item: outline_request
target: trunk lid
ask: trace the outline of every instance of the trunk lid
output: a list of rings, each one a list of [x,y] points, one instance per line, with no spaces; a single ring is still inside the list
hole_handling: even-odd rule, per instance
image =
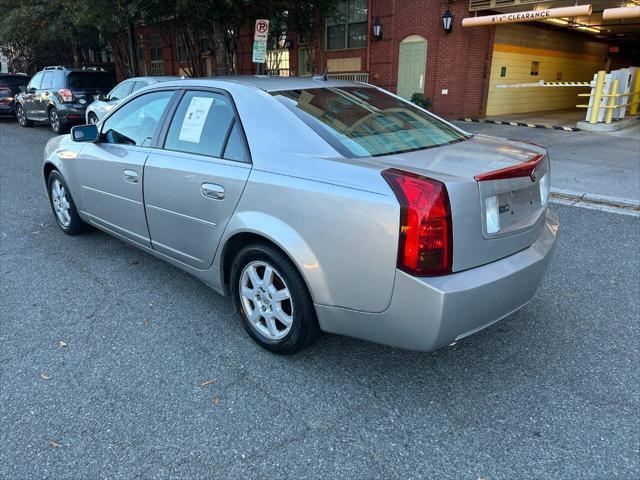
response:
[[[476,135],[469,139],[435,148],[365,159],[386,168],[394,168],[415,173],[444,182],[450,198],[453,226],[453,271],[460,271],[495,261],[529,247],[535,240],[544,224],[550,176],[548,155],[544,147],[480,135]]]

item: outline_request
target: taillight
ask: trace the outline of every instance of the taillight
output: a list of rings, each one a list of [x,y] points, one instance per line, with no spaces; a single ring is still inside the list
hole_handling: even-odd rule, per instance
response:
[[[530,177],[534,182],[536,178],[535,170],[546,156],[543,154],[538,154],[529,159],[528,161],[501,169],[481,174],[474,177],[476,181],[500,180],[523,177]]]
[[[452,266],[452,223],[450,205],[445,184],[436,180],[396,169],[388,169],[381,173],[394,192],[401,206],[399,245],[397,264],[399,269],[416,276],[432,276],[450,273]]]
[[[63,102],[71,102],[73,99],[73,95],[71,91],[68,89],[65,88],[58,90],[58,93],[61,97]]]

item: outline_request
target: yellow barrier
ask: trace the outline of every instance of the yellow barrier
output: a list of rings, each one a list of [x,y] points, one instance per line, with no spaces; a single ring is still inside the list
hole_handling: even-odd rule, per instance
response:
[[[640,70],[637,70],[636,72],[634,84],[633,89],[633,93],[630,104],[631,106],[629,110],[629,115],[634,115],[638,113],[638,106],[640,103]]]
[[[618,93],[604,94],[604,88],[606,75],[606,71],[598,71],[596,78],[596,84],[592,93],[577,94],[581,97],[593,97],[593,101],[591,105],[587,104],[580,104],[575,106],[578,108],[591,108],[588,121],[592,124],[597,123],[600,110],[604,108],[606,112],[604,120],[605,123],[611,123],[613,115],[613,110],[619,107],[630,107],[628,115],[637,115],[640,103],[640,71],[636,73],[632,91],[620,94]],[[625,103],[616,104],[615,98],[626,96],[632,100]],[[617,92],[619,81],[616,77],[613,79],[610,91]],[[603,97],[608,99],[606,107],[601,105]]]
[[[594,93],[592,107],[589,120],[589,123],[593,124],[597,123],[598,115],[599,114],[605,80],[606,72],[603,70],[597,72],[595,89]]]
[[[607,110],[605,116],[605,123],[608,124],[612,122],[613,110],[618,107],[615,103],[615,98],[622,95],[614,93],[612,94],[606,95],[608,98]],[[619,80],[615,78],[612,83],[611,92],[617,92]]]

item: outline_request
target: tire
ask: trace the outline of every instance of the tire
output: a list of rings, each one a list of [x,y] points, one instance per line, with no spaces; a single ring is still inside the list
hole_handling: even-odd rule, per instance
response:
[[[53,107],[49,109],[48,116],[50,125],[55,134],[63,134],[67,133],[69,129],[68,126],[63,124],[59,118],[57,108]]]
[[[49,175],[47,182],[47,187],[50,203],[55,219],[62,230],[69,235],[76,235],[84,233],[91,230],[91,226],[84,222],[79,216],[71,194],[63,177],[57,170],[53,170]]]
[[[22,105],[23,104],[17,104],[16,107],[16,117],[20,126],[23,127],[32,127],[33,125],[33,121],[29,120],[26,116],[26,114]]]
[[[270,352],[283,355],[296,353],[315,342],[320,333],[313,302],[302,277],[294,265],[282,252],[267,243],[255,243],[243,247],[237,254],[232,263],[230,279],[232,299],[242,318],[242,325],[253,340],[259,345]],[[273,270],[270,284],[264,283],[267,267]],[[259,280],[256,285],[251,281],[252,273],[257,275],[254,279]],[[282,322],[288,315],[290,321],[289,326]],[[290,297],[285,298],[287,290]],[[267,321],[268,316],[274,321]]]
[[[95,113],[91,112],[88,115],[88,123],[91,124],[97,124],[99,120]]]

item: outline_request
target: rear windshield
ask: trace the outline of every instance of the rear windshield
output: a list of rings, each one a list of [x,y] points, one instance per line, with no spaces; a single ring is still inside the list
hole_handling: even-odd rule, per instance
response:
[[[97,89],[107,91],[114,87],[116,83],[115,75],[108,72],[73,72],[68,75],[68,89]]]
[[[343,155],[351,157],[379,156],[419,150],[443,145],[463,140],[468,137],[438,119],[403,101],[372,87],[341,87],[339,88],[320,88],[274,92],[273,95],[305,122]]]
[[[26,87],[32,77],[25,76],[21,76],[17,75],[15,76],[0,76],[0,88],[7,87],[13,90],[22,87]]]

